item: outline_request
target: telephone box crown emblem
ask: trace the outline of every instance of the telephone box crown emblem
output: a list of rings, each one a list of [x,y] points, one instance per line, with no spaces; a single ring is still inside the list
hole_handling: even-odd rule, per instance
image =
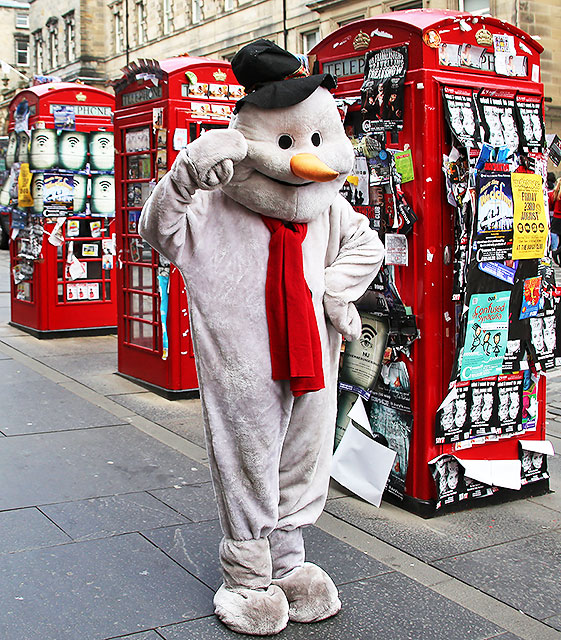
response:
[[[215,71],[213,74],[214,79],[218,82],[223,82],[227,79],[227,75],[224,71],[220,70]]]
[[[491,46],[493,43],[493,36],[491,32],[486,28],[482,28],[476,32],[475,37],[476,41],[479,45],[486,46]]]
[[[371,40],[370,36],[361,30],[353,40],[353,46],[355,50],[361,50],[368,49]]]
[[[86,101],[86,95],[81,92],[77,94],[76,93],[76,98],[78,101],[82,102]]]

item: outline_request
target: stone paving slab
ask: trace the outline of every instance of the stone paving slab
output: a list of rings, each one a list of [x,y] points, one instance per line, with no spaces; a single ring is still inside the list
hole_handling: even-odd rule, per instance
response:
[[[220,586],[222,579],[218,559],[218,548],[222,535],[218,521],[191,524],[145,532],[145,536],[182,566],[214,590]],[[306,559],[317,564],[327,571],[334,581],[338,585],[382,574],[391,571],[385,564],[381,563],[315,527],[307,527],[304,533],[306,549]]]
[[[559,568],[561,564],[561,531],[557,530],[480,550],[435,562],[435,566],[491,595],[539,620],[561,614],[561,582],[559,578]]]
[[[125,495],[111,496],[44,506],[41,509],[48,517],[74,540],[81,540],[105,537],[126,533],[135,532],[186,523],[187,519],[146,492]]]
[[[36,508],[26,508],[16,510],[0,511],[0,553],[10,553],[37,548],[59,545],[68,542],[72,539]]]
[[[280,637],[284,640],[316,639],[321,640],[371,640],[375,638],[386,640],[480,640],[498,637],[502,640],[516,640],[516,636],[506,633],[497,626],[402,575],[394,572],[346,584],[339,589],[343,607],[341,612],[334,618],[315,624],[289,624]],[[222,640],[227,638],[240,640],[253,637],[232,633],[213,617],[157,629],[166,640]]]
[[[32,357],[36,357],[52,355],[68,355],[83,354],[87,360],[87,355],[104,352],[114,353],[117,348],[117,339],[115,335],[99,336],[81,336],[62,338],[46,338],[40,339],[19,330],[18,336],[10,336],[2,337],[2,341],[6,344]]]
[[[424,520],[384,501],[379,509],[355,497],[347,497],[328,500],[325,511],[400,549],[429,563],[442,558],[506,542],[517,538],[540,534],[545,531],[561,527],[560,513],[540,505],[524,500],[478,507]]]
[[[160,626],[212,614],[212,592],[138,534],[127,534],[99,540],[82,542],[4,556],[0,565],[0,624],[5,638],[37,640],[94,640],[150,630]]]
[[[545,624],[546,623],[555,629],[561,631],[561,615],[557,615],[544,619]]]
[[[218,512],[212,484],[210,482],[200,485],[193,485],[177,488],[157,490],[150,492],[156,497],[164,503],[186,516],[192,521],[197,522],[208,520],[214,520],[218,518]]]
[[[143,394],[129,394],[110,396],[112,400],[187,439],[200,447],[205,448],[205,444],[200,399],[189,399],[169,400],[149,391]]]
[[[178,486],[183,482],[197,484],[210,480],[208,470],[130,425],[9,437],[2,439],[0,450],[0,510],[53,503]]]
[[[117,374],[117,351],[88,354],[86,358],[79,354],[74,355],[46,356],[40,356],[35,359],[48,366],[78,381],[99,393],[104,395],[132,393],[146,393],[147,390]]]
[[[86,401],[59,385],[43,377],[24,366],[13,361],[2,361],[2,379],[0,389],[5,397],[10,398],[10,402],[4,402],[0,414],[0,431],[9,436],[54,431],[78,429],[122,424],[123,420],[95,405]],[[17,369],[17,372],[11,373],[10,369]]]
[[[188,524],[176,527],[170,527],[143,532],[144,536],[189,572],[214,591],[216,591],[222,582],[222,578],[218,555],[219,545],[222,535],[219,522],[215,520],[205,522]]]

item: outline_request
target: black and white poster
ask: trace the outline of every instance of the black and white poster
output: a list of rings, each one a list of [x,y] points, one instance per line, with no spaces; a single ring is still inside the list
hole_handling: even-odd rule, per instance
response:
[[[470,423],[470,429],[469,434],[471,438],[484,436],[496,433],[497,417],[497,406],[496,393],[497,378],[494,376],[487,378],[472,380],[470,385],[471,393],[471,399],[469,419]]]
[[[404,84],[408,63],[408,57],[407,46],[385,48],[368,52],[365,57],[365,69],[364,80],[361,90],[361,113],[363,117],[363,132],[378,132],[401,129],[403,125],[404,97]]]
[[[471,398],[469,381],[456,381],[437,412],[436,417],[435,432],[435,438],[436,444],[454,443],[462,441],[469,438],[469,431],[470,425],[469,416],[471,408],[470,403]]]
[[[497,382],[498,412],[498,426],[500,434],[510,434],[522,431],[522,408],[523,386],[523,372],[513,373],[499,376]]]
[[[516,96],[516,110],[519,127],[520,141],[520,145],[523,150],[527,152],[537,152],[542,151],[545,145],[545,127],[543,117],[543,105],[541,96],[519,95]]]
[[[461,146],[470,147],[474,147],[479,137],[478,132],[479,127],[477,117],[477,112],[471,88],[448,87],[444,87],[442,91],[444,104],[444,111],[446,120],[455,139]]]
[[[484,497],[491,495],[496,492],[496,488],[475,480],[465,475],[464,468],[458,459],[451,455],[444,454],[436,458],[429,463],[429,467],[435,481],[437,493],[436,509],[468,499]]]
[[[519,442],[519,456],[521,463],[521,481],[522,485],[549,478],[549,474],[547,468],[547,454],[541,451],[535,450],[540,448],[541,443]]]
[[[516,113],[515,91],[483,89],[478,93],[477,100],[480,120],[484,134],[484,141],[495,147],[505,146],[516,150],[519,146],[519,138]]]

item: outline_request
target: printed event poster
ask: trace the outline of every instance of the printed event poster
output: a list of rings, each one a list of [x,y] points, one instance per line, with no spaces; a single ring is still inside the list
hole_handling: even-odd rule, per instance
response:
[[[361,113],[363,117],[363,129],[366,133],[401,129],[403,125],[404,93],[404,82],[408,64],[407,46],[385,48],[368,52],[365,57],[365,71],[364,80],[361,90]]]
[[[477,221],[475,238],[476,248],[476,261],[481,262],[499,262],[511,259],[514,209],[511,186],[511,174],[507,173],[488,172],[482,171],[479,180],[479,192],[477,206]]]
[[[505,90],[481,89],[477,98],[479,109],[480,119],[484,132],[484,142],[488,142],[491,146],[496,147],[505,145],[512,149],[519,149],[519,139],[516,116],[515,96],[516,92]]]
[[[469,304],[465,342],[463,348],[460,373],[461,380],[473,380],[502,374],[502,364],[506,349],[508,333],[510,290],[501,292],[472,294]]]
[[[542,151],[545,145],[545,128],[543,118],[543,113],[542,96],[516,95],[516,101],[517,115],[518,115],[521,146],[525,149],[531,152],[537,152]]]
[[[455,381],[450,391],[438,410],[436,415],[435,432],[435,444],[453,443],[465,440],[469,437],[469,421],[468,416],[471,412],[471,406],[470,381]]]
[[[43,212],[45,216],[64,216],[73,214],[74,188],[74,179],[72,175],[55,173],[44,173],[43,196],[44,207]]]
[[[402,361],[383,366],[376,385],[371,395],[372,401],[369,418],[371,430],[375,437],[380,436],[387,442],[387,446],[396,453],[388,480],[387,491],[403,499],[405,491],[405,484],[408,466],[410,443],[413,424],[413,414],[411,408],[411,395],[409,379],[406,364]]]
[[[512,192],[514,203],[514,229],[512,251],[512,259],[518,259],[543,258],[545,252],[548,235],[548,225],[545,210],[541,176],[537,174],[513,173],[511,177]]]
[[[473,97],[472,88],[444,87],[442,91],[443,96],[445,117],[452,133],[461,146],[474,147],[475,143],[478,138],[477,114]]]

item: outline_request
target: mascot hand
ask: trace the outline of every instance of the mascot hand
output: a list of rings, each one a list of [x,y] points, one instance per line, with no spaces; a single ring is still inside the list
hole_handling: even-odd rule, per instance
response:
[[[346,302],[329,294],[325,294],[323,300],[325,313],[336,330],[348,341],[356,340],[360,337],[362,329],[362,325],[360,316],[354,304]]]
[[[191,143],[178,156],[171,170],[171,178],[180,189],[185,189],[192,195],[195,189],[212,190],[228,184],[234,174],[234,165],[244,159],[247,153],[247,142],[241,133],[233,129],[210,130]]]

